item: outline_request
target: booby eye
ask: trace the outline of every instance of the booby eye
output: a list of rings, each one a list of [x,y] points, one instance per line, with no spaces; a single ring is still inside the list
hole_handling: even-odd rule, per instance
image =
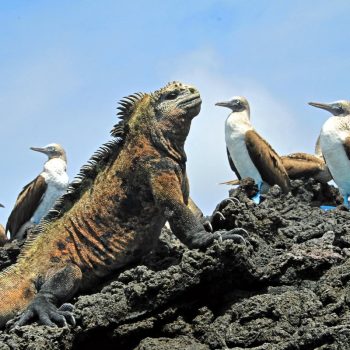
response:
[[[48,148],[49,153],[50,152],[54,152],[55,151],[55,147],[51,146],[49,147]]]
[[[167,100],[171,100],[176,99],[177,96],[178,98],[178,92],[174,92],[176,91],[172,92],[171,92],[167,95],[166,95],[165,99]]]
[[[343,106],[340,104],[339,103],[336,107],[338,112],[341,113],[343,112]]]

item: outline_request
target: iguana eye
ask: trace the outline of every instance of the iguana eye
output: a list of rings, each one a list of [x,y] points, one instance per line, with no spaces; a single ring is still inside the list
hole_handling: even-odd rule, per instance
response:
[[[174,99],[178,96],[178,92],[171,92],[167,95],[166,95],[165,99],[169,100],[173,100]]]

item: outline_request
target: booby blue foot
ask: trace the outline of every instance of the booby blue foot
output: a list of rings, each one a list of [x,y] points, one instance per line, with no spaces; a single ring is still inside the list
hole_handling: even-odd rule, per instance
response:
[[[258,192],[255,196],[250,199],[252,199],[254,203],[259,204],[260,204],[260,198],[261,200],[260,196],[260,192]]]
[[[320,206],[320,210],[321,209],[325,211],[329,211],[332,210],[336,208],[335,206],[331,206],[323,205],[324,206]]]
[[[344,201],[343,202],[344,206],[346,206],[349,210],[349,196],[347,195],[344,196]]]
[[[261,190],[263,183],[264,182],[259,182],[258,185],[258,192],[255,196],[250,199],[252,199],[254,203],[259,204],[260,204],[261,196]]]

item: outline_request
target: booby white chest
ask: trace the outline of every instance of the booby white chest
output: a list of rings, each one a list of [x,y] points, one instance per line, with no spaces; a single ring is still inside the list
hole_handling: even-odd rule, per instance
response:
[[[59,158],[55,158],[50,160],[45,163],[43,172],[40,175],[44,177],[47,185],[47,188],[38,207],[34,213],[30,221],[36,224],[38,224],[43,217],[44,217],[53,206],[56,200],[65,193],[69,183],[69,179],[66,170],[66,162]]]
[[[225,135],[226,145],[230,154],[232,160],[238,172],[242,178],[250,177],[254,179],[255,183],[258,184],[262,182],[262,179],[259,172],[252,161],[249,154],[246,146],[245,137],[246,132],[253,129],[252,125],[251,125],[247,111],[243,111],[241,112],[235,112],[230,114],[226,120],[225,127]]]
[[[346,138],[350,136],[350,118],[346,117],[339,117],[333,116],[326,121],[322,128],[320,136],[320,145],[327,165],[331,173],[336,184],[337,184],[342,195],[346,196],[350,196],[350,162],[343,145]]]

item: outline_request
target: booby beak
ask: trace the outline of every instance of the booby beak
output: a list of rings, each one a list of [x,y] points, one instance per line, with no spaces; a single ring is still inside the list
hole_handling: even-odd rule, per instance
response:
[[[3,206],[0,202],[0,207],[3,208],[4,208],[4,204]]]
[[[333,109],[333,105],[332,103],[326,104],[328,103],[313,102],[309,102],[308,104],[314,107],[326,110],[327,111],[332,113]]]
[[[31,150],[39,152],[46,154],[47,154],[47,150],[46,148],[34,147],[30,147]]]
[[[214,104],[217,106],[227,107],[230,108],[231,104],[230,105],[230,101],[225,101],[221,102],[218,102]]]

